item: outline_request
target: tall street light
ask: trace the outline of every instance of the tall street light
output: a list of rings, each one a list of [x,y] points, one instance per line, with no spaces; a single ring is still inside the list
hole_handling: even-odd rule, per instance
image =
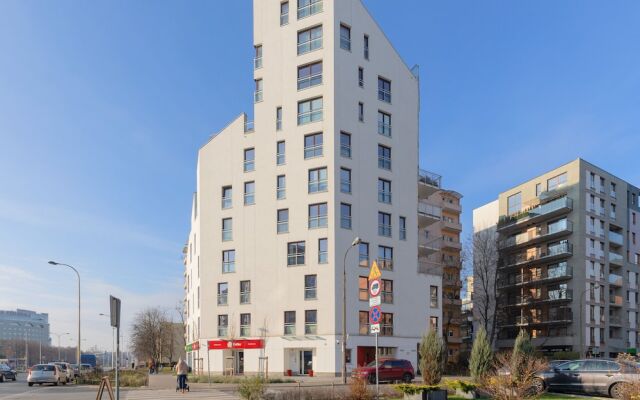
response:
[[[347,256],[350,250],[361,243],[361,239],[358,237],[356,237],[346,251],[344,256],[343,263],[343,277],[342,282],[343,295],[342,308],[342,378],[343,384],[347,384],[346,348],[347,335],[346,320],[346,262]]]
[[[55,333],[51,332],[52,335],[56,335],[58,338],[58,361],[62,361],[61,358],[61,345],[60,341],[62,336],[68,335],[71,333]]]
[[[67,267],[71,269],[76,273],[78,280],[78,341],[76,353],[77,358],[77,362],[78,368],[80,368],[81,362],[81,304],[80,300],[81,288],[81,284],[80,275],[77,270],[73,266],[66,264],[53,261],[49,261],[48,264],[56,266],[63,266]]]
[[[112,327],[112,346],[111,359],[112,369],[115,368],[115,359],[114,361],[115,353],[115,327]],[[103,316],[109,318],[111,316],[103,313],[101,313],[98,315]]]

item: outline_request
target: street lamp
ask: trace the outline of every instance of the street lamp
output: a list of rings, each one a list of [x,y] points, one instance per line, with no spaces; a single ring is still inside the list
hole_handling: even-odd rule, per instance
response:
[[[58,338],[58,361],[62,361],[61,358],[61,351],[60,353],[61,346],[60,341],[62,336],[68,335],[71,333],[55,333],[51,332],[52,335],[56,335]]]
[[[580,295],[580,302],[578,305],[580,308],[580,325],[578,326],[580,330],[580,358],[583,358],[587,356],[584,350],[584,328],[582,319],[584,318],[584,309],[582,306],[582,300],[587,290],[591,290],[591,288],[585,288]],[[594,296],[596,290],[600,290],[600,284],[596,283],[593,287]],[[602,294],[600,296],[602,299]]]
[[[71,269],[76,273],[78,280],[78,342],[76,354],[78,367],[80,367],[81,361],[81,303],[80,299],[81,289],[81,284],[80,275],[77,270],[73,266],[66,264],[53,261],[49,261],[48,264],[56,266],[63,266],[67,267]]]
[[[342,287],[343,291],[342,314],[342,377],[343,385],[347,383],[346,349],[347,334],[346,329],[346,259],[348,254],[351,249],[361,243],[361,239],[358,237],[356,237],[351,244],[347,249],[344,256],[343,263],[343,278]]]
[[[115,327],[112,327],[112,350],[111,359],[112,369],[115,368],[115,359],[114,361],[115,353]],[[103,313],[98,314],[101,316],[103,316],[109,318],[110,318],[110,315],[107,315]]]

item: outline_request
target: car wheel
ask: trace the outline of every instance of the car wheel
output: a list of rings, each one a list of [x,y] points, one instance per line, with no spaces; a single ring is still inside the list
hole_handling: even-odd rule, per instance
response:
[[[539,394],[545,391],[545,385],[543,380],[538,378],[537,378],[533,380],[532,384],[532,388],[535,394]]]
[[[14,375],[12,379],[13,382],[14,380],[14,383],[17,379],[18,378]]]
[[[59,379],[57,381],[53,383],[54,386],[58,386],[60,382]]]
[[[623,391],[624,387],[622,383],[615,383],[610,387],[609,392],[610,396],[613,398],[618,399],[622,399],[624,394]]]
[[[368,380],[370,384],[375,384],[376,382],[376,378],[375,374],[371,374],[368,376]]]
[[[402,381],[405,383],[411,383],[411,382],[413,379],[412,375],[408,373],[405,373],[403,376]]]
[[[33,386],[33,383],[32,382],[28,382],[28,386],[31,387]]]
[[[0,383],[3,382],[4,382],[4,375],[0,374]]]

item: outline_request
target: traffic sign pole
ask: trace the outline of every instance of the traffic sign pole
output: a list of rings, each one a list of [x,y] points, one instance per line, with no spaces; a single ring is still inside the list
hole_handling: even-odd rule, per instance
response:
[[[380,323],[382,318],[381,303],[381,293],[382,285],[380,280],[381,274],[376,261],[374,260],[372,264],[368,278],[369,284],[369,301],[370,309],[369,313],[370,331],[375,337],[375,349],[376,393],[376,399],[379,399],[379,370],[378,347],[378,337],[380,330]]]

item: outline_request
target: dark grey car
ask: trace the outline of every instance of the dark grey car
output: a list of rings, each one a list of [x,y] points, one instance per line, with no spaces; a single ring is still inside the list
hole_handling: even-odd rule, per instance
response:
[[[640,372],[635,365],[604,359],[572,360],[558,365],[540,374],[537,383],[538,389],[547,389],[551,391],[568,392],[577,392],[607,395],[616,398],[621,398],[620,388],[627,382],[640,381]]]
[[[9,367],[8,365],[4,364],[0,364],[0,382],[2,382],[6,380],[9,380],[16,381],[17,376],[16,371]]]

